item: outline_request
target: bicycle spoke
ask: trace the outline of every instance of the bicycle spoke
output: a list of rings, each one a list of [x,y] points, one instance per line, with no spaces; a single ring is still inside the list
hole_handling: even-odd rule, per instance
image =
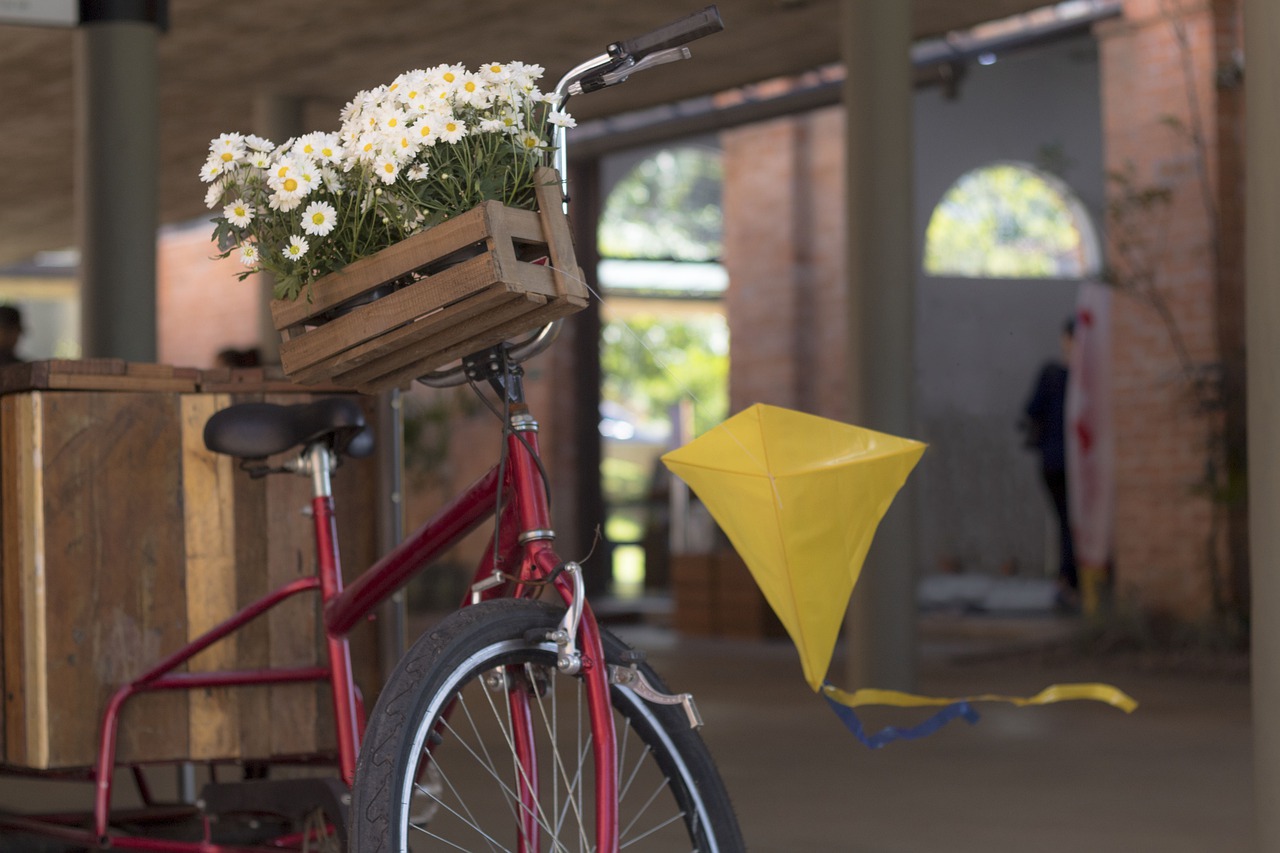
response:
[[[593,720],[584,679],[559,673],[553,646],[528,638],[544,636],[560,622],[559,610],[539,603],[511,600],[479,604],[422,643],[411,668],[398,670],[398,677],[421,683],[417,693],[402,683],[384,688],[384,697],[391,697],[365,739],[380,746],[357,774],[358,797],[353,801],[354,851],[384,850],[386,838],[401,838],[391,853],[432,850],[467,850],[491,853],[596,853],[599,783],[605,780],[614,792],[619,847],[629,853],[669,853],[694,850],[739,853],[741,846],[723,790],[700,742],[675,715],[623,689],[611,690],[614,764],[602,781],[597,772],[598,725],[609,726],[609,720]],[[626,649],[609,635],[606,660],[616,662]],[[411,752],[407,759],[394,760],[397,737]]]

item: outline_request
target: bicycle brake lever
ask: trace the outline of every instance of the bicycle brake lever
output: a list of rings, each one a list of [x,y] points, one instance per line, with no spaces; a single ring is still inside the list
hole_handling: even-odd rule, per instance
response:
[[[675,47],[646,55],[638,61],[625,57],[599,72],[590,75],[570,85],[567,90],[569,97],[600,90],[626,81],[631,75],[660,65],[691,58],[691,51],[686,47]]]

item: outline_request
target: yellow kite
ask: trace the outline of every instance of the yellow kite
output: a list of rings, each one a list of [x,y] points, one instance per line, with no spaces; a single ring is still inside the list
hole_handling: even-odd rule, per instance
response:
[[[925,444],[790,410],[757,403],[662,459],[699,497],[731,541],[797,647],[807,683],[829,701],[852,731],[869,746],[878,747],[898,737],[920,737],[957,716],[976,721],[970,701],[1005,701],[1020,705],[1043,704],[1069,699],[1091,699],[1131,712],[1137,704],[1116,688],[1101,684],[1054,685],[1031,698],[984,695],[961,699],[938,699],[867,688],[850,694],[823,682],[851,596],[876,528],[925,449]],[[872,704],[903,706],[949,705],[933,719],[911,730],[892,728],[868,737],[850,709]]]
[[[807,682],[817,691],[826,673],[852,592],[878,524],[925,449],[925,444],[774,406],[755,404],[687,445],[662,456],[664,463],[698,495],[739,553],[798,649]]]

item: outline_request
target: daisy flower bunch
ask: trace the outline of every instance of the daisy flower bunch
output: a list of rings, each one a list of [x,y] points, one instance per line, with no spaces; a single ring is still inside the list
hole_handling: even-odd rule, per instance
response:
[[[473,71],[455,64],[405,72],[390,83],[358,94],[343,108],[337,133],[311,133],[278,145],[256,136],[226,133],[213,140],[200,178],[210,186],[205,201],[214,214],[214,236],[224,257],[235,254],[247,269],[240,277],[266,271],[275,278],[275,297],[293,299],[320,277],[490,199],[524,209],[535,209],[534,169],[551,161],[553,127],[573,127],[573,118],[557,110],[536,85],[543,68],[516,62],[488,64]]]

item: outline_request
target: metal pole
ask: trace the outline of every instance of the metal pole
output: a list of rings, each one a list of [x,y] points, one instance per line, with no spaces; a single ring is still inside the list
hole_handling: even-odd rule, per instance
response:
[[[912,128],[911,3],[900,0],[844,0],[842,4],[842,55],[848,71],[844,95],[847,127],[846,192],[846,256],[848,283],[850,348],[846,373],[853,420],[866,427],[907,437],[913,432],[914,372],[913,366],[914,290],[912,239]],[[849,674],[852,686],[912,690],[915,676],[915,580],[914,517],[909,487],[902,492],[881,525],[854,596],[849,619]]]
[[[137,19],[116,16],[109,8],[100,15],[86,17],[75,38],[77,211],[81,263],[82,313],[82,348],[85,356],[114,357],[149,363],[156,359],[156,243],[158,224],[158,90],[157,53],[160,25],[147,17],[144,3]],[[91,10],[103,5],[89,3],[84,7]]]

